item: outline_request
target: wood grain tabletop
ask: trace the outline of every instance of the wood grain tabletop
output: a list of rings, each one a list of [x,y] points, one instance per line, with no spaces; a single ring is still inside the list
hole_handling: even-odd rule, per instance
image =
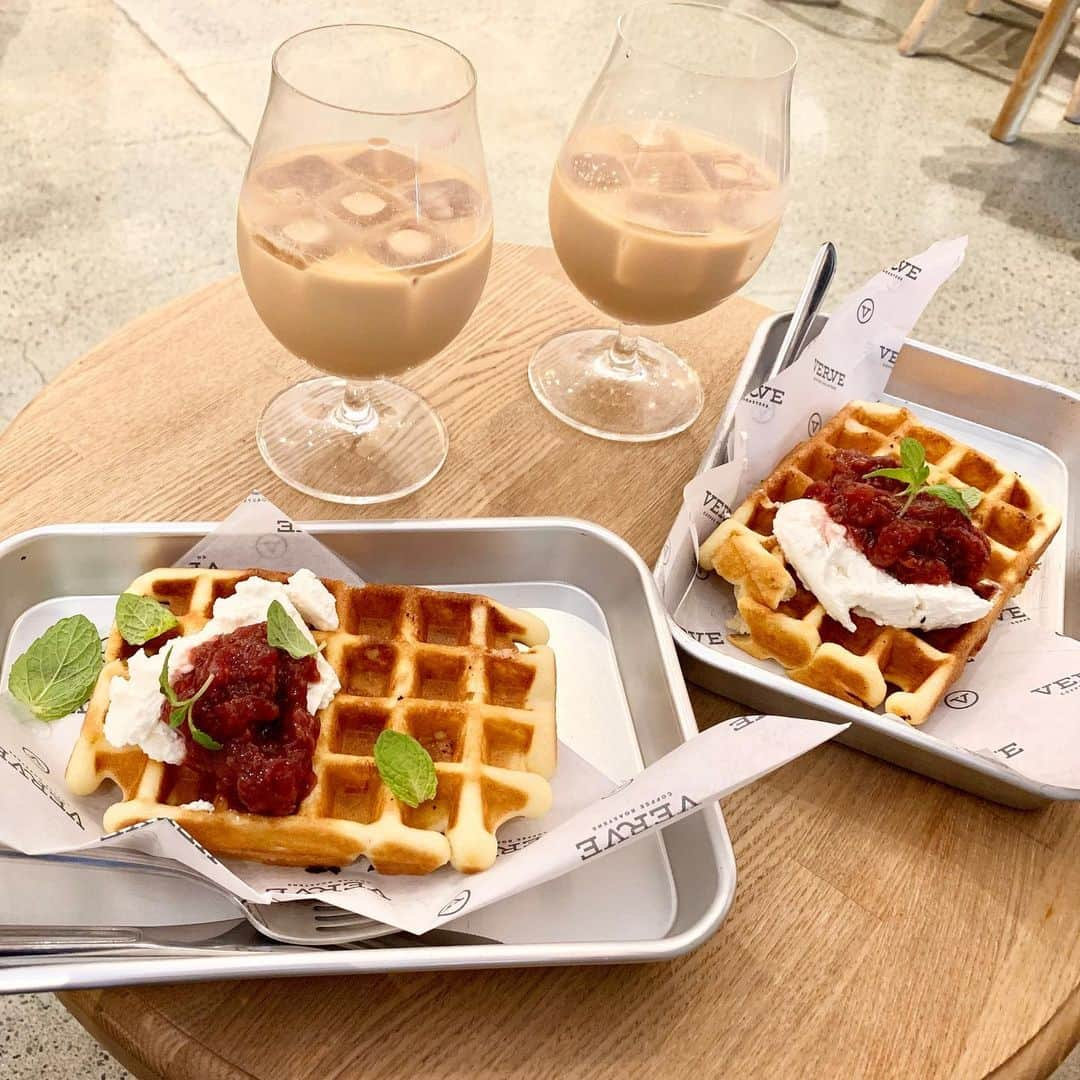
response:
[[[1060,804],[1038,812],[1007,810],[831,743],[724,801],[740,874],[734,909],[713,939],[682,960],[652,965],[385,975],[117,988],[61,994],[65,1006],[131,1070],[141,1077],[209,1078],[702,1076],[957,1077],[1047,1075],[1080,1037],[1080,806]],[[0,439],[0,535],[49,522],[218,518],[256,487],[296,519],[561,514],[590,518],[622,534],[648,562],[654,561],[753,331],[767,310],[741,299],[657,335],[696,364],[706,389],[706,411],[689,431],[669,441],[635,446],[596,441],[557,422],[532,398],[525,372],[530,352],[551,333],[594,321],[546,250],[501,246],[481,306],[448,351],[406,378],[440,409],[451,435],[449,460],[433,484],[407,499],[366,512],[316,501],[285,488],[265,469],[254,442],[255,421],[266,400],[306,372],[260,325],[238,279],[230,279],[141,318],[72,366],[34,400]],[[737,705],[692,687],[692,700],[702,728],[740,711]]]

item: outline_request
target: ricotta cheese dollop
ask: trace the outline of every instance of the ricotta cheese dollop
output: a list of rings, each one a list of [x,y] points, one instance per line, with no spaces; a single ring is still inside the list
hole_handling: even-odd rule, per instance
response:
[[[128,661],[128,677],[114,676],[110,683],[110,702],[103,729],[107,741],[115,747],[138,746],[152,759],[175,765],[183,761],[185,753],[184,737],[160,720],[164,700],[159,683],[165,652],[169,653],[169,677],[191,671],[191,651],[211,639],[266,620],[269,605],[276,599],[310,643],[315,641],[308,624],[323,631],[339,628],[335,598],[309,569],[300,569],[284,584],[253,576],[238,583],[233,595],[216,600],[211,618],[199,632],[176,639],[153,657],[140,648]],[[329,705],[341,686],[335,671],[320,653],[315,657],[319,677],[308,685],[306,707],[312,715]]]
[[[883,626],[929,630],[963,625],[983,617],[991,608],[991,602],[978,596],[971,588],[953,583],[944,585],[912,584],[901,582],[873,564],[848,538],[846,527],[832,520],[823,504],[813,499],[800,499],[782,504],[775,514],[774,533],[785,556],[805,586],[819,600],[829,615],[849,631],[856,629],[851,614],[861,615]]]

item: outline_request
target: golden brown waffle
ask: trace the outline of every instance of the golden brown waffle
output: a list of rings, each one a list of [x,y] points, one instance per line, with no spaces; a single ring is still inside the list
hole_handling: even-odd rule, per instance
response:
[[[103,823],[110,832],[153,817],[171,817],[214,854],[283,865],[345,865],[364,853],[382,873],[423,874],[447,863],[470,873],[490,867],[497,854],[495,830],[511,816],[541,816],[551,805],[550,779],[556,764],[555,665],[543,621],[483,597],[390,585],[349,586],[337,580],[323,581],[336,598],[340,630],[312,631],[343,687],[319,717],[321,729],[314,754],[315,786],[293,816],[271,817],[233,811],[221,799],[213,812],[185,809],[181,804],[198,799],[193,772],[151,760],[139,748],[116,749],[104,739],[104,725],[112,677],[126,674],[126,661],[135,651],[113,626],[106,647],[106,659],[66,772],[67,784],[75,794],[91,794],[106,779],[116,781],[124,799],[108,808]],[[158,569],[139,577],[127,590],[165,602],[180,621],[179,634],[193,634],[209,620],[215,599],[232,594],[238,581],[253,576],[284,582],[288,576],[268,571]],[[399,802],[382,784],[372,756],[375,739],[385,727],[409,733],[423,744],[435,762],[438,786],[435,798],[414,808]]]
[[[987,456],[922,423],[907,409],[881,403],[850,402],[812,438],[796,446],[699,549],[701,567],[712,569],[734,585],[739,614],[733,622],[731,642],[757,658],[778,660],[795,680],[858,705],[874,709],[884,701],[886,711],[917,725],[923,723],[972,655],[980,648],[1008,600],[1021,588],[1061,523],[1060,514],[1017,476]],[[857,628],[850,632],[835,622],[787,566],[771,526],[778,505],[801,497],[813,482],[830,478],[834,453],[841,449],[895,457],[904,436],[920,440],[931,468],[930,482],[974,486],[983,496],[972,517],[989,538],[991,553],[986,579],[999,586],[985,617],[961,627],[922,632],[880,626],[869,619],[852,615]]]

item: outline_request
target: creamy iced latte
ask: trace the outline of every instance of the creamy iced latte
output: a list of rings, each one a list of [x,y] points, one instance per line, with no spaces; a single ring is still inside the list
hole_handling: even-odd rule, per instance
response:
[[[755,272],[773,243],[784,207],[784,189],[764,163],[699,131],[683,127],[653,128],[646,132],[611,126],[595,126],[576,131],[564,149],[552,178],[549,201],[550,228],[557,256],[576,287],[604,312],[629,324],[671,323],[701,314],[740,288]]]
[[[458,334],[475,307],[488,273],[492,246],[491,208],[481,186],[454,165],[429,155],[416,156],[379,138],[361,144],[307,147],[264,161],[251,171],[242,189],[238,214],[238,255],[245,286],[261,319],[287,350],[326,372],[353,380],[394,375],[437,354]]]

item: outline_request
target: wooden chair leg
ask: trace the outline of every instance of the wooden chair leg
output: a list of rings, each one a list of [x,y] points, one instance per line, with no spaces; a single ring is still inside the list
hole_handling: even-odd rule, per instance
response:
[[[1080,124],[1080,76],[1076,82],[1069,102],[1066,108],[1065,119],[1070,122],[1076,124]]]
[[[1073,20],[1080,4],[1080,0],[1051,0],[1036,29],[1035,33],[999,114],[991,130],[991,136],[1000,142],[1011,143],[1016,139],[1025,118],[1038,91],[1071,30]]]
[[[902,56],[915,56],[919,50],[929,28],[930,23],[941,7],[944,0],[924,0],[899,42],[898,49]]]

